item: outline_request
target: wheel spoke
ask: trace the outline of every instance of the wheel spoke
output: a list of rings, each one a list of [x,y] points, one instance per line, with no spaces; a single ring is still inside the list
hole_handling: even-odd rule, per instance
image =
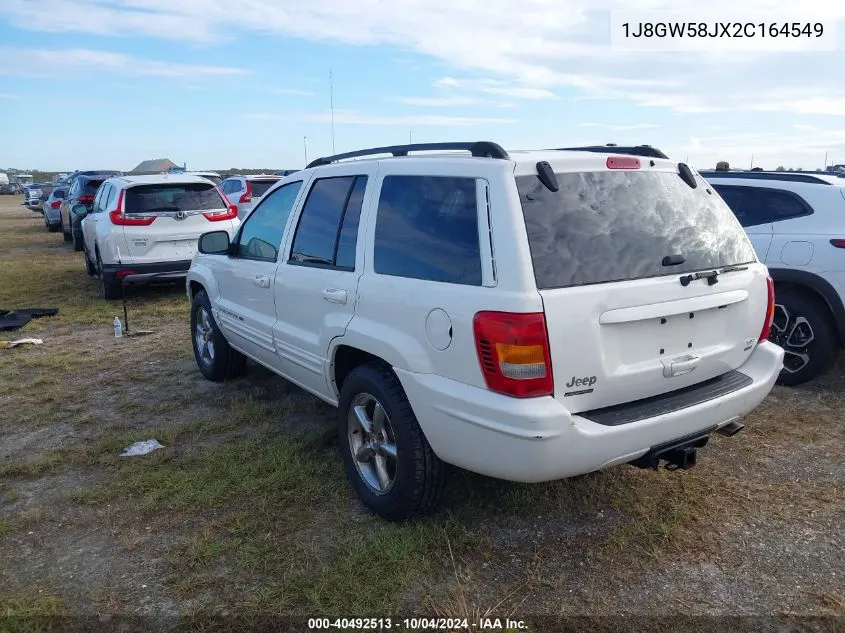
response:
[[[386,416],[385,412],[381,405],[377,401],[374,407],[372,426],[372,433],[377,434],[382,432],[384,428],[384,423]]]
[[[803,317],[796,318],[793,326],[786,338],[786,345],[792,347],[799,348],[803,348],[813,341],[814,335],[808,321]],[[793,337],[797,334],[799,335],[799,340],[797,341],[793,341]],[[800,338],[803,334],[806,338],[802,339]]]
[[[384,442],[379,445],[378,450],[379,454],[384,457],[389,459],[396,460],[397,456],[397,448],[395,444],[388,442]]]
[[[358,422],[366,434],[371,434],[373,431],[373,425],[367,413],[365,405],[362,405],[354,407],[354,414]]]
[[[374,461],[375,469],[381,491],[382,490],[386,489],[390,483],[390,477],[387,470],[385,457],[381,455],[376,455]]]

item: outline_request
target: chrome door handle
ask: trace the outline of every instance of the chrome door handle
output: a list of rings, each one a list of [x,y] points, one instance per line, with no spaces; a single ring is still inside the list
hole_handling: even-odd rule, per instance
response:
[[[327,288],[322,291],[323,298],[328,302],[340,304],[346,304],[347,300],[347,291],[342,289]]]
[[[256,275],[253,281],[256,286],[264,288],[269,288],[270,284],[270,280],[268,276],[262,275]]]

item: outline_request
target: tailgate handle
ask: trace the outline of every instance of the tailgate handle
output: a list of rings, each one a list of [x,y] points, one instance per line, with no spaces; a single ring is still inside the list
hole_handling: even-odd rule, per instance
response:
[[[342,304],[346,304],[347,300],[347,294],[346,290],[330,288],[327,288],[322,290],[322,295],[325,300],[332,303]]]
[[[700,356],[691,354],[669,360],[663,360],[663,373],[664,377],[669,378],[689,373],[696,368],[701,358]]]

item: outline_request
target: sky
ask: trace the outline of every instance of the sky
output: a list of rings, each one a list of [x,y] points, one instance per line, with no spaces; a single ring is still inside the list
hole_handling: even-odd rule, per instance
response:
[[[611,10],[700,9],[698,0],[245,0],[0,0],[0,166],[42,170],[131,169],[145,159],[168,158],[191,169],[242,167],[302,168],[307,158],[375,146],[413,142],[492,140],[514,150],[585,144],[650,144],[701,169],[726,159],[734,167],[775,167],[816,168],[845,161],[845,2],[806,0],[798,4],[797,20],[821,15],[836,26],[836,52],[723,51],[716,45],[699,52],[624,51],[611,46]],[[772,13],[769,0],[710,0],[707,14],[730,19],[734,10],[763,21]]]

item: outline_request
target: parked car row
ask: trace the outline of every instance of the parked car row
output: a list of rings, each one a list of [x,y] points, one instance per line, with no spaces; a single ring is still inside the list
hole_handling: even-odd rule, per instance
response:
[[[0,185],[0,195],[21,195],[24,193],[24,189],[22,185],[18,183],[7,183]]]
[[[71,237],[106,299],[118,298],[122,285],[184,278],[190,306],[191,337],[198,369],[211,381],[224,381],[241,375],[249,358],[338,408],[338,437],[349,481],[364,504],[383,518],[403,521],[435,508],[445,485],[447,464],[510,481],[547,481],[616,466],[690,468],[713,432],[732,437],[744,427],[739,420],[761,402],[776,383],[799,384],[823,372],[845,336],[845,266],[839,264],[845,243],[838,214],[845,210],[845,184],[833,177],[741,172],[698,172],[651,147],[583,147],[510,153],[492,142],[395,145],[322,158],[291,174],[235,176],[216,183],[197,175],[78,177],[58,206],[69,206]]]

